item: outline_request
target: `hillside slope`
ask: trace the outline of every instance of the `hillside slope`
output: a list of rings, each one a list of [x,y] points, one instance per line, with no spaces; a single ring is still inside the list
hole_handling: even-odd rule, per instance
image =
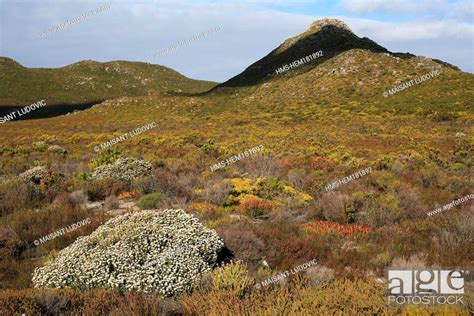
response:
[[[30,68],[24,67],[10,58],[0,57],[0,105],[27,105],[32,102],[45,99],[48,105],[63,103],[68,104],[79,104],[124,96],[141,96],[171,92],[200,92],[208,90],[216,84],[212,82],[190,79],[167,67],[140,62],[116,61],[102,63],[94,61],[83,61],[59,68]]]

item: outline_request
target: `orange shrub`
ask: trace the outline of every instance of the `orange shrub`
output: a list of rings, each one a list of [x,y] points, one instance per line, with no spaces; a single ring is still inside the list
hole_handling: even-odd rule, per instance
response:
[[[328,233],[333,232],[345,235],[350,237],[356,233],[367,233],[371,231],[370,227],[359,225],[354,224],[342,225],[338,223],[333,222],[319,221],[308,223],[303,226],[304,230],[310,233],[320,235]]]
[[[309,160],[309,166],[313,169],[333,170],[333,163],[327,159],[322,157],[314,156],[316,157],[310,157]]]
[[[251,217],[257,218],[260,217],[265,216],[271,211],[274,209],[274,205],[271,201],[265,200],[260,199],[256,197],[248,197],[241,201],[239,206],[242,211],[247,215]]]
[[[138,196],[138,192],[135,190],[131,190],[133,191],[128,191],[120,192],[117,197],[120,200],[125,200],[134,198]]]

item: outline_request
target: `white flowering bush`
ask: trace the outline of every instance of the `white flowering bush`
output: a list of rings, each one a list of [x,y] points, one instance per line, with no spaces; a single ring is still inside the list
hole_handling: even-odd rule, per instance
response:
[[[145,176],[150,175],[152,170],[152,166],[149,162],[142,160],[135,160],[127,158],[121,158],[116,161],[112,164],[96,167],[92,174],[92,179],[102,179],[111,177],[125,182],[129,182],[137,178]]]
[[[88,236],[78,238],[73,244],[59,252],[54,260],[47,263],[44,267],[36,268],[32,280],[36,288],[63,288],[67,287],[79,289],[106,288],[115,288],[121,290],[136,290],[148,292],[156,292],[166,297],[173,297],[189,291],[202,274],[210,270],[216,262],[218,253],[223,246],[223,242],[215,231],[206,228],[194,217],[181,210],[166,210],[161,211],[146,210],[116,217],[108,221]]]
[[[18,175],[18,179],[23,182],[27,184],[29,189],[31,193],[35,194],[46,194],[49,188],[51,188],[54,186],[59,186],[63,179],[64,175],[55,171],[50,170],[43,166],[37,166],[26,171]]]
[[[38,166],[33,168],[32,168],[20,174],[19,177],[22,180],[26,182],[30,182],[36,184],[40,184],[41,180],[48,176],[48,172],[45,166]]]

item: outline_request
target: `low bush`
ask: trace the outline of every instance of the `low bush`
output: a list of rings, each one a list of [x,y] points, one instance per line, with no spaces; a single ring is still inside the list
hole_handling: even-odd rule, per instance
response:
[[[244,199],[239,206],[242,211],[248,216],[254,218],[259,218],[267,216],[274,208],[274,204],[270,201],[264,200],[254,197],[250,197]]]
[[[18,178],[28,184],[29,188],[33,193],[36,196],[48,202],[52,201],[57,194],[59,192],[63,191],[64,176],[65,175],[57,171],[41,166],[31,168],[24,172],[19,175]]]
[[[139,292],[131,292],[124,294],[108,289],[98,289],[80,292],[69,289],[29,289],[17,291],[6,291],[0,293],[0,315],[18,315],[22,314],[31,315],[109,315],[113,316],[126,315],[168,315],[168,313],[180,313],[180,308],[179,303],[162,299],[158,296]]]
[[[216,178],[218,179],[213,179],[206,182],[204,186],[203,198],[206,200],[218,205],[223,205],[226,199],[230,193],[232,189],[231,183],[224,181],[220,178]]]
[[[250,277],[248,275],[247,269],[243,263],[239,261],[234,261],[227,264],[214,270],[212,274],[212,280],[214,288],[218,290],[228,290],[235,291],[241,295],[245,294],[245,293],[255,281]]]
[[[191,295],[180,298],[185,314],[190,315],[317,315],[394,315],[397,311],[391,311],[385,304],[385,287],[381,284],[358,279],[354,281],[344,280],[337,280],[322,287],[311,287],[300,281],[296,281],[287,288],[277,286],[267,287],[252,292],[242,297],[234,291],[228,290],[219,290],[208,292],[196,291]]]
[[[95,159],[90,162],[89,167],[92,169],[102,166],[114,163],[115,162],[120,158],[121,158],[121,152],[116,149],[112,148],[108,148],[101,152],[100,151],[99,158]]]
[[[324,285],[330,282],[331,281],[335,278],[335,270],[326,267],[321,265],[316,265],[316,266],[308,268],[306,271],[306,276],[310,282],[312,286],[320,285]]]
[[[319,234],[336,233],[343,234],[343,235],[351,237],[356,234],[361,233],[367,233],[371,231],[370,227],[353,224],[343,225],[333,222],[317,221],[305,224],[303,229],[311,234],[321,235]]]
[[[333,221],[341,223],[346,223],[349,221],[348,216],[346,209],[348,204],[350,200],[350,196],[342,193],[336,192],[328,192],[322,196],[319,200],[317,200],[316,204],[323,214],[325,219],[329,221]]]
[[[79,205],[84,204],[88,202],[88,198],[86,194],[81,190],[77,191],[75,191],[71,193],[70,194],[70,198],[71,200],[74,205]]]
[[[242,169],[253,177],[279,177],[281,172],[281,168],[276,158],[270,155],[264,156],[259,156],[255,155],[241,160]]]
[[[38,197],[36,196],[32,186],[19,179],[12,179],[12,180],[3,181],[5,182],[0,181],[0,216],[5,216],[17,211],[30,207],[35,204],[35,200],[38,201]]]
[[[245,220],[242,220],[223,227],[216,229],[218,233],[223,239],[227,248],[231,251],[235,260],[240,260],[246,262],[249,269],[255,270],[260,266],[260,262],[265,254],[266,244],[265,240],[256,233],[253,225]]]
[[[158,186],[157,181],[154,175],[149,176],[135,179],[132,183],[132,187],[136,189],[141,195],[144,195],[152,193],[158,191]]]
[[[119,195],[121,191],[125,191],[129,188],[121,181],[116,179],[110,178],[105,178],[107,179],[93,180],[87,182],[84,189],[90,201],[98,201],[103,200],[107,197],[113,195]]]
[[[303,185],[304,185],[307,174],[304,170],[300,169],[293,169],[289,171],[287,175],[288,181],[292,186],[297,188],[298,189],[303,189]]]
[[[150,175],[152,170],[152,166],[150,163],[143,160],[137,160],[126,158],[120,158],[113,163],[96,167],[93,172],[91,176],[92,179],[100,179],[113,178],[121,181],[129,185],[130,185],[133,180],[138,178],[143,177]]]
[[[158,208],[163,200],[164,196],[162,193],[151,193],[153,194],[148,194],[141,197],[137,204],[141,209],[154,209]]]
[[[187,202],[193,199],[195,188],[198,187],[198,182],[200,178],[198,173],[186,165],[176,164],[165,167],[159,168],[153,171],[154,184],[155,192],[161,192],[167,196],[183,200]]]

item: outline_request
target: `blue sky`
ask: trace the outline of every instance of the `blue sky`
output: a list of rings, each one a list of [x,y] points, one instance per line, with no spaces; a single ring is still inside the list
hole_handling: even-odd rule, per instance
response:
[[[71,1],[67,0],[0,0],[0,56],[8,56],[29,67],[59,67],[82,60],[90,59],[100,61],[123,60],[141,61],[164,65],[174,69],[191,78],[223,81],[235,75],[282,43],[285,39],[303,32],[314,20],[327,17],[338,18],[346,22],[357,35],[369,37],[388,49],[397,52],[407,52],[440,59],[458,66],[465,71],[474,72],[474,29],[473,22],[474,0],[340,0],[336,1],[322,0],[159,0],[112,0],[108,1],[90,0]],[[110,8],[44,38],[40,37],[39,33],[104,5],[110,2]],[[156,52],[214,27],[221,27],[220,31],[194,41],[165,56],[153,57]]]

